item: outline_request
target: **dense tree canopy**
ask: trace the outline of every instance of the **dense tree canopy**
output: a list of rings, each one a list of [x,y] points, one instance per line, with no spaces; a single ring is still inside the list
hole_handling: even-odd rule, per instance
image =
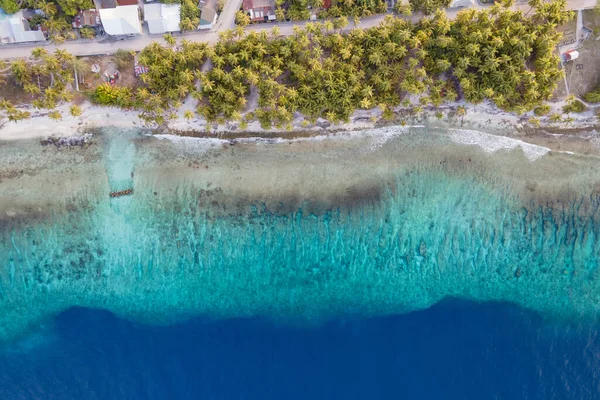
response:
[[[173,102],[180,101],[190,93],[199,100],[198,112],[210,121],[238,120],[246,110],[246,120],[258,119],[264,127],[288,125],[297,110],[311,120],[322,117],[332,121],[345,121],[358,108],[368,109],[379,106],[388,115],[406,99],[418,99],[420,104],[437,106],[462,96],[473,104],[489,99],[500,108],[520,113],[533,109],[551,96],[562,73],[554,50],[560,38],[555,26],[566,21],[572,14],[564,10],[565,0],[558,0],[553,3],[535,4],[537,13],[528,15],[496,5],[488,11],[464,10],[454,20],[449,20],[441,10],[415,24],[402,19],[390,17],[379,27],[367,30],[354,29],[348,34],[341,34],[340,30],[349,23],[346,18],[320,23],[308,23],[305,29],[296,28],[294,35],[288,37],[252,32],[245,34],[242,29],[225,32],[215,46],[185,42],[177,50],[154,43],[142,52],[140,58],[151,72],[143,77],[147,87],[141,89],[142,99],[154,98],[154,108],[165,112]],[[255,92],[258,107],[248,111],[247,104]],[[200,71],[205,58],[210,59],[212,68]]]
[[[32,104],[37,108],[43,108],[52,109],[62,101],[69,101],[73,98],[70,89],[70,85],[73,81],[73,65],[75,61],[75,57],[63,50],[56,50],[53,55],[42,48],[37,48],[32,51],[33,61],[18,60],[11,63],[11,73],[17,84],[22,87],[25,92],[31,95],[33,99]]]
[[[198,100],[197,112],[211,122],[222,123],[229,120],[259,121],[263,127],[288,127],[296,112],[301,112],[310,122],[322,117],[334,122],[347,120],[356,109],[380,108],[387,117],[393,116],[393,109],[400,105],[436,106],[463,97],[474,104],[488,99],[502,109],[520,113],[536,108],[541,115],[543,101],[550,98],[562,73],[555,50],[560,37],[555,28],[573,15],[565,10],[565,0],[557,0],[552,3],[532,3],[536,12],[525,14],[496,5],[485,11],[467,10],[461,12],[451,21],[440,11],[416,24],[390,16],[378,27],[366,30],[354,29],[345,35],[340,32],[349,22],[346,18],[307,24],[304,29],[296,27],[293,36],[281,37],[277,29],[270,33],[245,32],[242,28],[223,32],[219,42],[213,46],[184,40],[178,45],[173,37],[167,36],[168,45],[152,44],[139,53],[139,63],[148,67],[149,72],[141,76],[142,84],[138,89],[102,85],[94,90],[91,98],[98,103],[141,109],[143,118],[161,123],[189,94]],[[42,52],[35,57],[44,61],[45,68],[13,63],[13,73],[27,91],[44,93],[42,101],[50,105],[61,97],[69,80],[56,69],[71,62],[64,54],[48,55]],[[34,85],[36,76],[41,76],[41,85]]]
[[[416,11],[420,11],[426,14],[430,14],[434,12],[439,9],[448,7],[452,4],[452,0],[410,0],[409,3],[412,9]]]
[[[94,8],[94,3],[90,0],[57,0],[58,4],[64,13],[69,16],[75,16],[80,10],[84,10]]]

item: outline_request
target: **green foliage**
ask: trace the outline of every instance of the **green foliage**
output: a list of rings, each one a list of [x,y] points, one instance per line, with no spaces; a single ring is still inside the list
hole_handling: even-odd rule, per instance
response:
[[[81,10],[89,9],[94,7],[94,3],[90,0],[57,0],[60,7],[65,14],[69,16],[74,16]]]
[[[72,67],[75,59],[72,55],[63,50],[56,50],[53,55],[49,53],[43,48],[37,48],[32,51],[33,62],[29,62],[24,60],[18,60],[11,63],[11,73],[16,84],[22,87],[24,91],[35,97],[33,101],[33,105],[39,108],[54,108],[60,101],[71,101],[72,95],[70,90],[70,85],[74,80]]]
[[[569,113],[573,112],[575,113],[579,113],[583,112],[587,110],[587,107],[580,101],[576,99],[573,99],[567,102],[567,103],[562,109],[564,113]]]
[[[6,117],[9,119],[7,120],[16,122],[22,120],[31,118],[31,112],[27,111],[20,110],[13,106],[9,101],[5,100],[0,100],[0,110],[5,111]]]
[[[196,90],[195,83],[206,58],[209,48],[207,44],[182,40],[177,50],[170,46],[163,46],[154,42],[143,50],[139,55],[140,64],[148,67],[148,72],[140,76],[145,86],[136,92],[136,104],[144,111],[143,116],[146,120],[163,121],[165,112],[189,95],[194,94]]]
[[[92,101],[97,104],[112,106],[116,106],[124,108],[133,107],[134,97],[130,89],[127,87],[114,86],[109,83],[104,82],[95,89],[91,96]]]
[[[80,29],[80,34],[82,38],[87,39],[91,39],[95,38],[96,34],[96,32],[94,28],[88,27],[84,27]]]
[[[332,0],[331,7],[327,10],[325,10],[319,14],[319,18],[332,18],[344,16],[349,17],[366,17],[377,14],[382,14],[387,12],[387,4],[385,0]]]
[[[70,108],[70,114],[75,117],[79,116],[82,114],[82,110],[80,106],[76,105],[72,105]]]
[[[171,111],[190,94],[200,102],[197,111],[212,123],[223,123],[228,120],[239,120],[250,98],[256,97],[257,106],[242,119],[247,122],[256,118],[263,127],[287,128],[298,111],[314,122],[320,117],[336,122],[347,121],[356,109],[378,107],[392,118],[392,110],[413,96],[420,99],[413,111],[417,116],[428,105],[437,107],[446,101],[455,101],[461,92],[467,101],[475,103],[488,99],[504,110],[520,113],[536,109],[536,115],[545,110],[544,101],[550,98],[561,75],[554,50],[560,38],[554,27],[573,14],[564,11],[564,0],[538,5],[537,13],[527,15],[495,5],[487,11],[464,10],[452,22],[440,11],[416,24],[390,16],[378,27],[366,30],[356,29],[345,35],[339,32],[349,22],[344,18],[322,23],[307,23],[305,29],[296,27],[292,36],[283,37],[265,32],[224,31],[214,46],[184,41],[177,47],[152,43],[139,54],[140,64],[148,66],[149,72],[140,76],[143,84],[137,91],[105,85],[96,88],[92,96],[95,103],[139,108],[145,120],[161,123],[167,120]],[[201,72],[206,58],[211,59],[212,69]],[[460,119],[466,112],[466,108],[458,107],[456,114]]]
[[[447,8],[452,2],[452,0],[409,0],[410,5],[412,10],[420,11],[426,14],[430,14],[441,8]]]
[[[584,97],[585,101],[592,103],[596,103],[600,102],[600,88],[586,94],[585,95]]]
[[[250,22],[250,17],[245,13],[241,11],[237,11],[235,20],[237,25],[243,27],[247,26]]]
[[[14,0],[0,0],[0,8],[2,8],[6,14],[12,14],[20,10],[20,8],[19,3],[18,3]]]
[[[397,1],[393,9],[395,13],[409,17],[412,15],[412,8],[410,4],[404,5],[401,1]]]
[[[125,70],[123,69],[133,68],[134,58],[133,54],[130,52],[122,49],[118,49],[113,56],[114,59],[119,69]]]
[[[201,10],[196,3],[191,0],[183,0],[181,4],[180,13],[180,28],[182,32],[187,31],[191,31],[197,29],[200,23]]]
[[[7,111],[7,118],[11,121],[17,122],[18,121],[27,119],[31,118],[31,114],[29,111],[19,110],[15,108],[9,108]]]
[[[442,72],[440,60],[448,60],[452,66],[452,74],[459,83],[467,100],[473,103],[481,102],[486,98],[490,99],[500,108],[519,113],[530,110],[551,96],[555,89],[557,80],[562,77],[563,72],[558,68],[559,60],[554,51],[561,37],[560,33],[556,32],[556,21],[563,21],[573,14],[564,11],[565,0],[558,0],[553,3],[556,7],[539,12],[529,17],[525,17],[519,12],[503,9],[495,4],[488,13],[471,9],[459,12],[454,21],[449,21],[442,11],[437,11],[433,18],[420,21],[420,30],[411,41],[417,56],[423,63],[427,74],[438,74]],[[544,3],[541,7],[546,7],[548,3]],[[507,29],[512,33],[508,36]]]
[[[42,23],[51,33],[65,38],[70,39],[66,33],[71,30],[70,17],[77,15],[78,11],[94,8],[93,0],[0,0],[0,8],[4,10],[7,14],[12,14],[22,9],[30,8],[31,9],[38,9],[44,11],[45,17],[36,16],[32,18],[31,25],[37,26]]]
[[[539,106],[534,109],[534,114],[537,116],[542,116],[546,115],[550,112],[551,108],[549,105],[545,104],[540,106]]]
[[[59,111],[53,111],[48,113],[48,116],[51,120],[58,121],[62,120],[62,113]]]
[[[549,120],[554,123],[558,123],[562,121],[562,117],[561,115],[557,113],[554,113],[549,116]]]

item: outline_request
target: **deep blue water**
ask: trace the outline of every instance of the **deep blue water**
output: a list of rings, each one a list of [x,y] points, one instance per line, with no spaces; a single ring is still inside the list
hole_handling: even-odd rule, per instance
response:
[[[337,320],[319,327],[305,328],[276,325],[266,320],[246,319],[215,321],[199,318],[177,325],[162,327],[141,326],[119,319],[107,312],[80,308],[64,312],[43,332],[14,345],[0,354],[0,399],[286,399],[599,399],[600,344],[597,328],[590,326],[557,324],[542,320],[537,315],[506,304],[479,304],[451,301],[420,312],[382,318]]]

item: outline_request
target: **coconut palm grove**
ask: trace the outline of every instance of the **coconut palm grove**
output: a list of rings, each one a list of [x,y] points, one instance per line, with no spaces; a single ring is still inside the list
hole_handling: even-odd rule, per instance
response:
[[[349,22],[346,17],[307,23],[304,28],[296,27],[293,36],[281,36],[276,26],[270,33],[247,32],[242,27],[222,32],[218,43],[211,45],[202,42],[178,41],[168,34],[165,46],[154,42],[138,54],[138,62],[149,68],[135,87],[102,84],[88,91],[89,98],[96,104],[139,110],[143,120],[160,124],[175,116],[173,112],[189,94],[198,100],[196,113],[211,123],[222,124],[228,121],[239,121],[241,129],[250,122],[258,120],[263,128],[288,128],[295,112],[303,114],[309,123],[324,118],[334,123],[346,121],[355,110],[380,107],[385,118],[393,118],[393,107],[413,105],[417,108],[429,105],[437,106],[462,97],[473,104],[488,99],[501,109],[520,114],[540,106],[551,97],[562,74],[555,49],[561,37],[556,28],[570,19],[574,13],[565,10],[566,0],[558,0],[548,3],[531,0],[532,11],[526,14],[509,9],[512,1],[505,1],[486,10],[463,10],[452,21],[440,10],[416,23],[391,15],[380,26],[370,29],[347,29]],[[41,49],[35,49],[31,61],[17,60],[10,65],[14,79],[26,91],[39,97],[34,103],[35,107],[53,109],[59,102],[71,100],[68,88],[73,79],[71,71],[81,67],[79,59],[61,50],[52,55]],[[4,101],[1,105],[11,120],[28,118],[29,114]],[[249,108],[249,98],[253,95],[258,98],[255,106]],[[185,117],[195,117],[189,110]]]

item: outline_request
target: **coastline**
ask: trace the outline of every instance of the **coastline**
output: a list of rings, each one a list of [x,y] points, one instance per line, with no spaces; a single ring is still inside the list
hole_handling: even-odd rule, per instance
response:
[[[398,108],[394,120],[384,120],[379,108],[355,111],[348,123],[334,124],[319,118],[315,124],[306,125],[302,115],[295,114],[291,130],[274,128],[266,130],[261,127],[258,121],[251,122],[243,131],[235,121],[208,128],[205,120],[198,118],[184,120],[184,112],[193,108],[193,104],[186,102],[176,111],[177,118],[161,126],[147,123],[139,118],[138,111],[94,105],[86,101],[82,106],[83,113],[76,117],[69,115],[69,104],[63,104],[56,109],[63,114],[63,120],[56,121],[49,118],[48,113],[31,107],[24,108],[32,113],[32,118],[14,123],[0,118],[0,141],[26,139],[63,138],[83,135],[98,128],[145,129],[154,134],[199,138],[216,138],[226,140],[236,140],[252,138],[289,140],[326,135],[335,135],[385,127],[420,126],[460,131],[478,131],[493,135],[509,137],[535,146],[547,147],[551,150],[589,154],[590,149],[600,149],[600,140],[595,129],[600,126],[592,110],[579,114],[572,114],[573,123],[550,123],[542,118],[539,126],[532,126],[527,122],[532,113],[521,116],[502,111],[488,102],[476,105],[463,102],[456,102],[437,108],[425,108],[422,114],[417,116],[411,114],[410,108]],[[464,107],[467,114],[463,117],[456,116],[457,107]],[[552,112],[560,110],[564,102],[552,103]],[[457,143],[470,144],[468,138],[457,138]],[[435,115],[439,112],[443,113],[442,119]],[[480,137],[480,145],[485,146]]]

